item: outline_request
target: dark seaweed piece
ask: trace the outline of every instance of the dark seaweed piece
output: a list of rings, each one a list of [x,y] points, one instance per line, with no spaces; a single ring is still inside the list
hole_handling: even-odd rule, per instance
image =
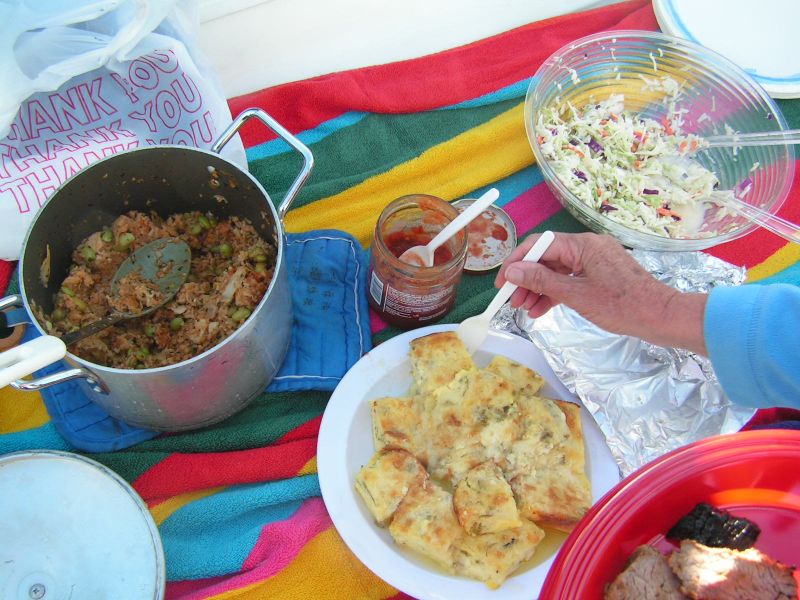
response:
[[[727,548],[738,550],[744,550],[753,546],[760,533],[760,528],[755,523],[743,518],[735,517],[726,511],[718,509],[707,503],[698,503],[690,513],[680,519],[667,533],[667,538],[679,540],[691,539],[710,547]]]

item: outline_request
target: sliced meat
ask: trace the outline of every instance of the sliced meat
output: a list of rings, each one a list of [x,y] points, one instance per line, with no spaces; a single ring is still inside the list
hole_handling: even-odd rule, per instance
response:
[[[711,548],[692,540],[682,540],[680,550],[672,553],[668,560],[670,566],[681,582],[681,590],[689,597],[696,600],[797,600],[797,585],[793,576],[793,568],[772,559],[754,548],[740,551],[723,548]]]
[[[686,596],[679,589],[680,582],[671,570],[665,556],[651,546],[644,545],[637,548],[630,557],[626,567],[610,585],[606,586],[604,600],[686,600]]]

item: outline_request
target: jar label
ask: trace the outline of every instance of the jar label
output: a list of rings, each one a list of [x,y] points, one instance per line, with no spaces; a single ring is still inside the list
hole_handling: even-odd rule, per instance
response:
[[[371,296],[378,305],[382,305],[382,298],[383,294],[384,286],[383,284],[374,271],[373,270],[370,282],[370,288],[369,288]]]
[[[429,320],[437,318],[446,312],[448,308],[448,301],[452,296],[453,290],[452,286],[425,294],[416,294],[402,291],[382,282],[373,270],[370,282],[370,293],[375,301],[385,313],[406,318],[415,318],[421,321]]]

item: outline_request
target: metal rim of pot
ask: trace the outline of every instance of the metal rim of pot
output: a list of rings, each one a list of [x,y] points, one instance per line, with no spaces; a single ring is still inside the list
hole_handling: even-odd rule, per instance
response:
[[[59,337],[48,335],[34,316],[25,291],[24,278],[20,277],[20,293],[0,299],[0,314],[4,315],[3,327],[14,327],[26,323],[33,324],[42,336],[0,354],[0,387],[7,385],[22,391],[35,391],[75,379],[84,379],[96,393],[108,394],[109,390],[98,376],[89,369],[94,368],[117,374],[135,373],[140,374],[159,373],[200,361],[212,354],[234,336],[236,332],[252,320],[269,298],[278,278],[274,277],[254,310],[231,334],[207,350],[181,362],[154,368],[140,369],[123,369],[97,364],[68,352]],[[303,164],[300,172],[294,180],[276,209],[271,203],[267,203],[275,218],[275,223],[279,234],[283,236],[283,220],[291,205],[313,169],[314,161],[311,151],[298,139],[262,109],[250,108],[241,112],[208,150],[191,147],[192,152],[218,157],[222,149],[248,120],[256,118],[271,130],[302,156]],[[25,381],[18,376],[3,375],[14,369],[30,374],[67,356],[85,366],[68,369],[49,375]],[[240,168],[241,174],[247,177],[266,199],[270,197],[261,184],[249,171]],[[28,229],[23,243],[22,260],[30,237],[38,221],[38,214]],[[284,258],[284,245],[279,242],[275,268],[276,274]],[[87,169],[96,167],[125,153],[118,153],[92,163]],[[39,349],[26,352],[24,348],[42,339]],[[76,173],[60,187],[66,187],[70,182],[84,173],[85,169]],[[169,148],[186,149],[186,146],[158,145],[157,148]]]

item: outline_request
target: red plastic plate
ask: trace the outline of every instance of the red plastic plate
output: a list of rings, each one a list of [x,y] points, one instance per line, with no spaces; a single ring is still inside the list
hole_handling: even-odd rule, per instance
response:
[[[793,566],[800,563],[800,430],[759,430],[713,437],[676,450],[647,465],[621,482],[600,499],[567,539],[555,561],[543,586],[540,599],[589,599],[602,598],[604,586],[616,577],[635,548],[643,544],[649,544],[665,552],[677,547],[663,535],[680,518],[700,502],[706,502],[757,523],[762,531],[755,546],[772,558]]]

